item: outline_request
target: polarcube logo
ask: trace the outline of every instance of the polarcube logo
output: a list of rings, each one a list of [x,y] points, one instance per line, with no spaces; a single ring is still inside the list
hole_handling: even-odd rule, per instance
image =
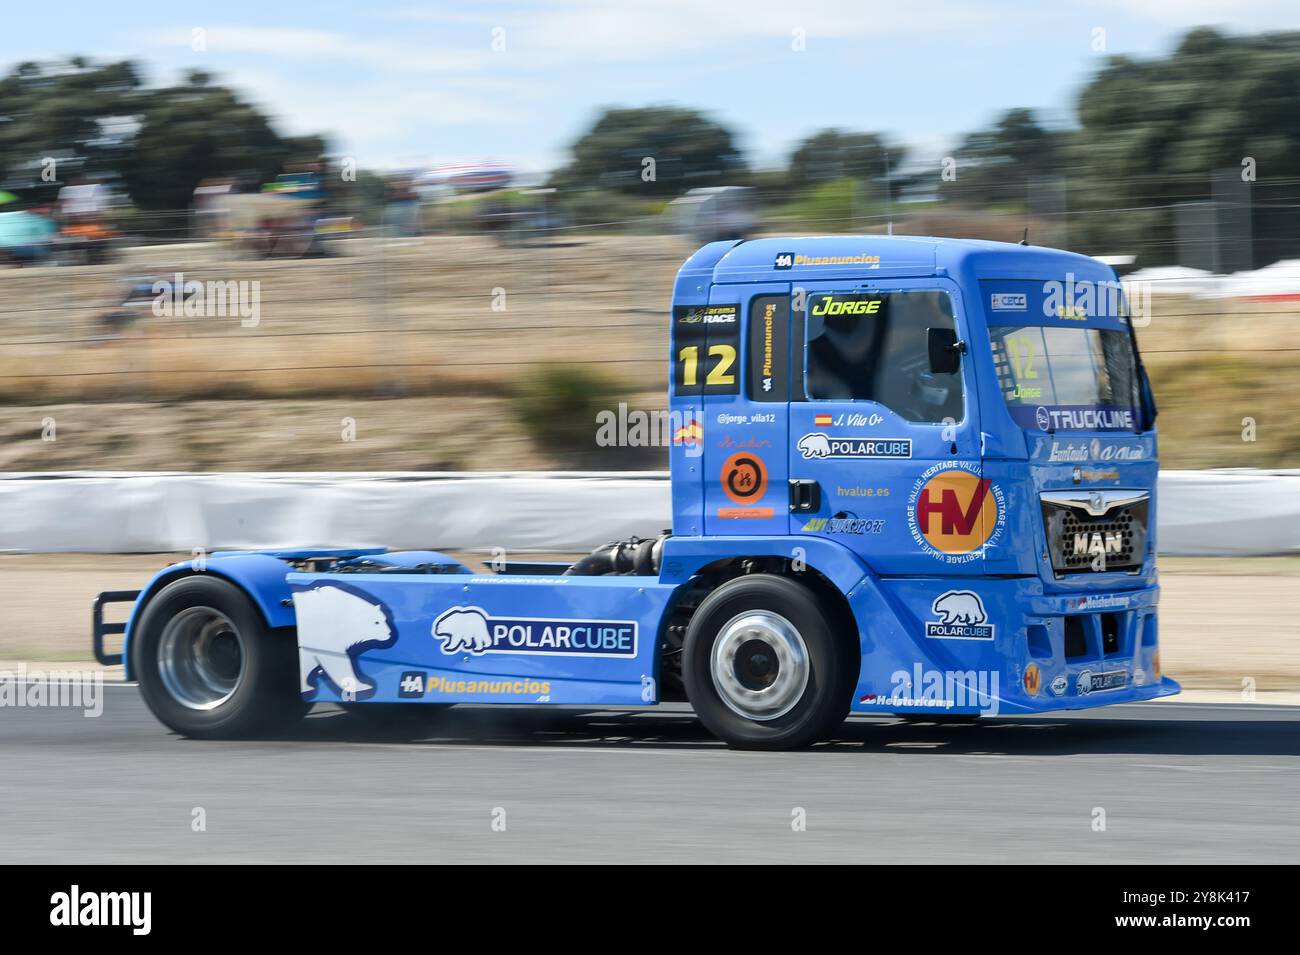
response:
[[[914,539],[923,550],[948,563],[963,563],[977,558],[1000,538],[1006,522],[1004,494],[990,479],[980,476],[978,465],[945,462],[929,467],[916,482],[908,503],[908,523]]]

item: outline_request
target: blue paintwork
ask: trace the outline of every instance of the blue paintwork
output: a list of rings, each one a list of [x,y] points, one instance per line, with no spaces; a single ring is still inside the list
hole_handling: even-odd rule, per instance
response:
[[[220,559],[251,554],[273,557],[286,560],[300,560],[313,558],[317,559],[330,558],[343,560],[382,555],[387,553],[384,547],[360,547],[356,548],[296,548],[243,551],[234,550],[214,552],[208,559]]]
[[[818,537],[788,536],[779,538],[721,537],[698,538],[672,537],[665,542],[662,558],[660,580],[669,583],[686,583],[704,567],[721,560],[742,556],[789,556],[798,548],[805,563],[825,576],[845,594],[849,592],[870,572],[861,558],[839,543]]]
[[[807,292],[934,290],[948,295],[959,337],[971,344],[961,368],[965,413],[945,426],[910,422],[883,405],[865,401],[753,402],[748,363],[740,361],[737,394],[670,394],[670,407],[681,420],[697,417],[703,426],[702,447],[672,447],[674,535],[665,548],[663,579],[681,580],[710,562],[743,555],[798,555],[846,593],[858,624],[863,666],[853,708],[860,711],[945,710],[948,706],[902,707],[892,696],[918,665],[923,674],[977,671],[997,677],[999,712],[1077,708],[1169,695],[1178,685],[1157,675],[1156,649],[1131,636],[1155,618],[1155,513],[1156,445],[1154,431],[1045,432],[1014,420],[998,388],[989,339],[989,324],[1125,330],[1118,313],[1096,308],[1082,321],[1072,313],[1047,314],[1049,282],[1062,282],[1061,302],[1089,283],[1116,283],[1114,272],[1093,259],[1060,251],[988,242],[911,238],[833,236],[712,244],[699,250],[680,270],[675,288],[674,306],[737,305],[741,315],[740,341],[748,342],[751,300],[780,286]],[[1079,489],[1073,474],[1078,467],[1101,474],[1082,487],[1144,489],[1152,495],[1150,546],[1141,572],[1054,576],[1045,552],[1039,492]],[[915,503],[927,470],[959,470],[991,483],[1001,522],[985,546],[970,553],[943,555],[917,540]],[[1064,615],[1082,594],[1118,605],[1123,634],[1120,652],[1064,660]],[[934,601],[950,591],[977,593],[992,626],[993,640],[926,637]],[[820,431],[830,436],[909,440],[910,457],[839,460],[808,459],[798,451],[802,436]],[[743,519],[724,516],[736,508],[723,486],[725,460],[743,446],[763,459],[769,479],[766,493]],[[814,514],[787,514],[786,478],[819,481],[823,504]],[[1128,687],[1078,693],[1078,676],[1124,669]],[[1036,696],[1026,693],[1023,672],[1032,661],[1042,678]],[[849,516],[855,524],[831,524],[837,513]],[[818,426],[817,416],[830,415],[834,425]]]
[[[291,567],[283,560],[269,552],[219,552],[200,560],[182,561],[162,569],[146,584],[132,610],[125,629],[123,641],[123,657],[127,679],[133,679],[130,667],[130,645],[135,625],[150,598],[167,584],[186,575],[208,573],[231,582],[247,593],[271,627],[292,627],[295,623],[294,611],[281,603],[291,596],[284,574]],[[293,551],[297,558],[306,554]]]
[[[850,596],[850,604],[862,630],[862,667],[852,709],[862,712],[1028,713],[1081,708],[1156,698],[1178,692],[1178,684],[1158,674],[1157,646],[1143,640],[1149,622],[1148,642],[1154,635],[1158,587],[1105,594],[1090,592],[1090,597],[1121,617],[1119,646],[1113,653],[1103,653],[1099,634],[1090,634],[1087,655],[1067,660],[1064,651],[1064,616],[1084,609],[1076,602],[1087,597],[1047,594],[1041,582],[1033,578],[989,579],[974,585],[995,628],[992,640],[931,639],[924,635],[933,600],[950,589],[950,579],[866,579]],[[1078,684],[1082,673],[1125,672],[1126,688],[1081,693]],[[954,680],[968,689],[964,699],[946,690],[931,705],[924,692],[924,679],[933,675]],[[1030,695],[1024,685],[1024,671],[1031,662],[1041,672],[1038,693]],[[1030,628],[1041,628],[1039,638],[1030,641]],[[993,697],[990,701],[969,690],[981,690]]]
[[[143,588],[128,619],[123,640],[123,658],[127,679],[131,679],[129,646],[134,627],[143,608],[151,597],[166,584],[189,574],[210,573],[240,587],[253,601],[270,628],[294,627],[296,620],[293,609],[285,604],[292,596],[285,574],[292,568],[288,561],[312,558],[334,558],[345,564],[350,560],[366,558],[394,566],[413,566],[423,563],[443,563],[460,565],[455,559],[441,553],[425,551],[387,553],[384,548],[324,548],[320,549],[280,549],[264,551],[218,551],[204,558],[175,563],[157,572]],[[461,567],[461,572],[470,573],[469,569]]]
[[[395,568],[415,568],[425,565],[439,565],[445,568],[444,573],[473,574],[472,570],[449,555],[434,551],[385,552],[381,550],[340,562],[338,566],[343,568],[350,567],[379,566]]]
[[[1177,692],[1177,684],[1159,675],[1154,531],[1157,463],[1155,431],[1055,432],[1015,418],[1001,395],[989,346],[991,324],[1125,330],[1118,315],[1071,313],[1073,298],[1057,313],[1046,312],[1049,282],[1115,283],[1114,272],[1097,261],[1068,252],[977,241],[845,235],[704,245],[682,266],[674,285],[668,392],[675,425],[690,425],[670,449],[674,535],[665,543],[660,577],[481,576],[435,552],[345,552],[355,573],[293,572],[281,558],[294,559],[324,552],[214,555],[206,569],[245,588],[274,627],[294,623],[289,595],[333,586],[380,608],[390,635],[350,648],[308,646],[313,655],[344,654],[368,688],[359,698],[380,701],[612,704],[620,707],[658,702],[659,646],[668,612],[705,567],[739,557],[783,557],[820,574],[845,596],[862,650],[853,708],[859,712],[936,711],[1020,713],[1138,701]],[[958,336],[970,345],[959,372],[964,401],[960,415],[943,424],[912,421],[874,401],[810,401],[760,395],[750,373],[765,375],[788,354],[785,376],[802,381],[794,314],[784,325],[764,311],[765,347],[774,356],[763,372],[750,372],[751,309],[756,316],[774,296],[924,290],[940,293],[951,308]],[[1056,579],[1048,562],[1038,495],[1047,490],[1144,489],[1152,495],[1150,550],[1139,572],[1072,575]],[[933,529],[947,487],[979,489],[987,510],[971,511],[985,543],[969,547]],[[710,345],[738,342],[733,386],[693,393],[677,384],[682,346],[696,346],[700,381],[712,367]],[[801,442],[807,435],[880,442],[871,447],[894,449],[862,457],[808,453]],[[808,513],[790,513],[787,480],[817,480],[821,506]],[[308,699],[339,700],[341,689],[319,668],[309,678]],[[367,560],[393,567],[448,563],[443,574],[364,573]],[[1079,615],[1085,644],[1066,659],[1066,618]],[[738,462],[758,462],[764,481],[735,484]],[[555,652],[554,639],[604,647],[589,656]],[[1099,612],[1119,626],[1116,644],[1107,652],[1102,643]],[[187,572],[189,562],[162,572],[141,600],[172,575]],[[954,697],[966,676],[983,695]],[[482,621],[480,647],[458,643]],[[509,650],[511,634],[532,642],[522,653]]]
[[[396,638],[381,646],[364,647],[350,655],[357,672],[375,691],[353,698],[381,702],[465,702],[605,704],[636,707],[656,702],[658,650],[665,610],[678,587],[645,577],[584,577],[291,573],[286,580],[296,593],[322,587],[340,587],[386,609]],[[437,622],[453,612],[479,615],[489,620],[556,621],[577,628],[577,621],[599,621],[627,642],[604,651],[586,649],[561,652],[509,652],[504,640],[500,650],[448,649],[435,632]],[[344,689],[322,675],[305,697],[315,701],[339,701]],[[310,646],[311,651],[340,654],[347,648]]]

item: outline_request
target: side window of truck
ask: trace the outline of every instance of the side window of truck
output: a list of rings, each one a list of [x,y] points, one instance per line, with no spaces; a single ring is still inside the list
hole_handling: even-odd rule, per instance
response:
[[[933,327],[955,328],[951,299],[943,291],[903,291],[883,293],[809,293],[804,321],[805,400],[859,400],[880,403],[907,420],[922,423],[939,423],[963,418],[962,374],[932,374],[929,369],[927,329]]]

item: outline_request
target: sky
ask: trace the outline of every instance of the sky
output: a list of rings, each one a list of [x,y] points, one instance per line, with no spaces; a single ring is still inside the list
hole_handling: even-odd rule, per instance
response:
[[[333,152],[371,168],[414,168],[436,163],[496,159],[536,173],[563,163],[567,148],[606,106],[685,105],[703,110],[731,127],[754,165],[777,165],[801,138],[826,127],[887,133],[920,155],[941,156],[967,131],[989,124],[1010,107],[1034,107],[1048,123],[1069,124],[1079,90],[1110,55],[1151,56],[1166,54],[1189,27],[1212,24],[1234,33],[1300,28],[1300,2],[1285,0],[940,0],[882,3],[869,0],[481,0],[465,3],[226,0],[222,2],[66,0],[55,8],[33,3],[8,3],[0,45],[0,65],[78,55],[138,61],[151,83],[173,82],[185,69],[206,69],[268,111],[283,134],[324,133]]]

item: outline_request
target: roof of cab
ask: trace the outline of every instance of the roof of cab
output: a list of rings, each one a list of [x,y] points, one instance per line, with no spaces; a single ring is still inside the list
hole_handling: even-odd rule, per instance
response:
[[[715,242],[704,246],[685,262],[678,278],[699,281],[707,277],[713,284],[770,281],[896,278],[967,274],[977,278],[1052,278],[1071,271],[1080,278],[1113,279],[1113,270],[1093,258],[1061,250],[993,241],[929,237],[864,235],[860,236],[836,235]]]

